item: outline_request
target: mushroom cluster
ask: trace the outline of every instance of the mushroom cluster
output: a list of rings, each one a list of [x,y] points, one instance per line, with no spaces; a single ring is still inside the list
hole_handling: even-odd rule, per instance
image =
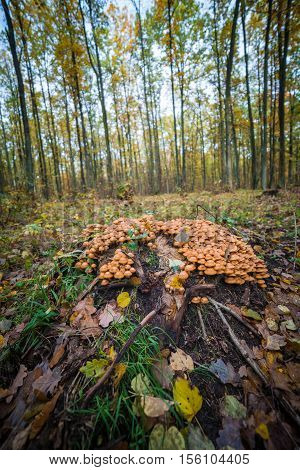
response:
[[[172,290],[184,290],[183,285],[193,271],[197,270],[200,275],[208,276],[223,275],[226,283],[241,285],[248,281],[257,282],[260,287],[266,287],[265,279],[269,276],[265,263],[255,255],[253,249],[240,238],[231,234],[229,230],[223,227],[206,220],[175,219],[170,221],[156,221],[153,216],[147,215],[140,218],[119,218],[110,225],[93,224],[87,227],[83,233],[84,237],[89,238],[83,244],[86,249],[83,259],[79,260],[76,266],[81,269],[92,269],[96,268],[95,260],[100,260],[103,254],[110,248],[131,241],[137,241],[142,244],[147,244],[152,250],[157,247],[155,241],[157,236],[161,234],[172,238],[173,244],[186,261],[182,264],[179,273],[166,286]],[[101,275],[106,273],[106,277],[100,278],[104,281],[109,281],[111,273],[115,278],[115,271],[101,271]],[[117,275],[129,276],[128,269],[122,269]],[[117,249],[117,258],[120,254]],[[113,270],[117,267],[113,265]]]
[[[233,235],[226,229],[206,220],[182,220],[178,219],[174,221],[166,222],[163,229],[166,233],[176,235],[173,243],[181,254],[187,259],[188,263],[181,266],[181,272],[178,277],[184,281],[189,277],[190,273],[196,269],[203,275],[211,276],[216,275],[225,275],[224,281],[229,284],[237,284],[241,285],[248,281],[255,281],[262,287],[266,287],[264,279],[269,277],[267,269],[264,262],[256,256],[251,246],[247,245],[243,240]],[[186,236],[179,237],[183,230]],[[185,241],[180,241],[181,237]]]
[[[111,280],[116,279],[120,280],[126,278],[130,278],[134,274],[136,270],[133,266],[134,262],[133,259],[126,254],[120,249],[117,249],[111,261],[101,266],[99,272],[99,279],[102,279],[101,285],[108,285]]]

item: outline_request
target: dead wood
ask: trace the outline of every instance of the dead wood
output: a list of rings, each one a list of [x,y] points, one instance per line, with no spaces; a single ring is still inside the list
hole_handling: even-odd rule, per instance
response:
[[[214,306],[221,320],[225,326],[233,343],[247,362],[256,373],[261,379],[266,386],[268,383],[267,379],[265,375],[258,365],[255,362],[249,355],[247,350],[245,348],[240,342],[233,331],[222,312],[218,304],[214,299],[210,299],[211,302]]]
[[[212,304],[213,303],[214,305],[218,305],[221,309],[229,313],[241,323],[246,327],[255,335],[258,337],[260,336],[259,332],[242,317],[231,309],[225,305],[219,302],[218,302],[210,297],[208,297],[208,298]]]
[[[187,289],[184,298],[182,305],[173,318],[168,322],[165,326],[177,335],[177,343],[180,335],[180,327],[184,316],[187,310],[188,306],[190,302],[193,297],[202,296],[206,295],[209,292],[215,288],[214,284],[198,284]]]

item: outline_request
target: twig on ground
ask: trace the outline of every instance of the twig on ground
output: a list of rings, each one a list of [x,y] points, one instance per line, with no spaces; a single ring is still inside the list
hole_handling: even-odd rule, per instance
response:
[[[237,313],[225,305],[219,302],[218,302],[210,297],[208,297],[208,298],[213,305],[217,305],[223,310],[229,313],[240,322],[245,326],[254,334],[259,337],[260,335],[258,331],[244,319]]]
[[[147,325],[161,310],[161,304],[156,309],[147,314],[145,318],[139,323],[135,329],[131,334],[129,338],[120,350],[105,373],[95,385],[94,385],[88,390],[82,406],[85,407],[89,401],[93,396],[100,388],[103,384],[110,376],[116,364],[119,363],[124,354],[134,341],[134,340],[143,327]]]
[[[203,335],[204,340],[207,340],[207,335],[205,326],[201,310],[200,306],[199,308],[198,306],[197,311],[198,315],[202,332],[202,337]]]
[[[99,281],[99,277],[97,276],[88,286],[83,292],[81,292],[77,298],[77,303],[85,298],[88,293],[94,288]]]
[[[224,316],[219,306],[214,300],[215,299],[211,299],[211,302],[214,306],[220,318],[227,329],[230,337],[233,343],[247,362],[261,379],[265,385],[269,385],[267,379],[265,375],[258,365],[255,362],[249,355],[247,351],[237,338],[231,327]]]
[[[217,216],[215,215],[207,209],[198,203],[196,207],[196,215],[198,218],[198,209],[199,207],[215,219],[216,222],[217,220]]]

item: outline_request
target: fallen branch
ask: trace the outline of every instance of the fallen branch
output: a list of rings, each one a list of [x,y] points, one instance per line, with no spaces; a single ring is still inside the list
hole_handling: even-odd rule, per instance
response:
[[[199,284],[194,286],[187,289],[185,295],[182,305],[178,311],[175,316],[167,325],[167,327],[177,334],[177,342],[180,334],[180,329],[181,323],[190,302],[193,297],[204,295],[215,288],[215,284]]]
[[[255,362],[249,355],[247,351],[237,338],[231,327],[224,316],[219,306],[214,300],[215,299],[211,299],[211,302],[214,306],[220,318],[227,329],[230,337],[233,343],[247,362],[256,373],[261,379],[265,385],[269,385],[267,379],[265,375],[258,365]]]
[[[254,334],[258,337],[260,336],[259,332],[243,318],[237,313],[236,312],[225,305],[219,302],[218,302],[210,297],[208,297],[208,298],[213,305],[217,305],[219,307],[223,310],[229,313],[241,323],[245,326]]]
[[[129,338],[124,345],[120,350],[105,373],[95,385],[94,385],[88,390],[82,406],[85,407],[89,401],[93,396],[100,388],[103,384],[111,375],[116,364],[119,363],[125,353],[134,341],[134,340],[143,327],[147,325],[161,310],[161,305],[146,315],[143,320],[139,323],[135,329],[131,334]]]
[[[203,335],[204,340],[207,340],[207,335],[205,326],[201,310],[200,306],[199,308],[198,306],[197,311],[198,315],[202,332],[202,337]]]
[[[80,293],[76,301],[77,303],[85,298],[88,293],[94,288],[99,281],[99,277],[97,276],[88,286],[81,294]]]
[[[246,349],[241,344],[222,313],[218,304],[214,299],[210,299],[223,323],[226,327],[232,341],[241,354],[256,373],[260,377],[267,389],[271,389],[271,387],[267,380],[267,378],[259,366],[249,355]],[[280,390],[275,389],[271,391],[273,391],[278,403],[285,411],[294,421],[299,427],[300,424],[300,418],[299,416],[292,407],[286,398],[285,398]]]

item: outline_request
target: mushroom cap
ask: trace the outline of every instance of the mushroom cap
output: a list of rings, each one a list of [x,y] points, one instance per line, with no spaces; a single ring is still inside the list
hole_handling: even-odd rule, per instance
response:
[[[204,272],[206,275],[216,275],[217,273],[217,271],[215,269],[211,268],[206,268]]]

